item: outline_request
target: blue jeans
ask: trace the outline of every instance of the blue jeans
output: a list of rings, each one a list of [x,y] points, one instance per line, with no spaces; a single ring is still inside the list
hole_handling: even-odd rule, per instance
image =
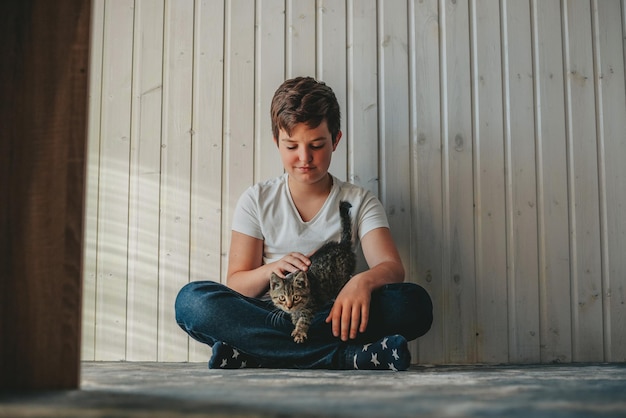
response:
[[[221,341],[256,359],[263,367],[284,368],[313,368],[342,369],[352,362],[353,355],[365,343],[376,341],[386,336],[397,334],[402,335],[409,341],[424,335],[430,328],[432,321],[432,304],[429,294],[420,286],[413,283],[388,284],[372,293],[369,321],[366,331],[358,335],[357,339],[344,342],[333,336],[331,326],[324,321],[332,308],[332,302],[316,314],[308,331],[308,339],[302,344],[295,343],[291,334],[294,327],[288,314],[279,312],[271,302],[244,296],[222,284],[209,281],[190,282],[180,290],[175,303],[176,320],[180,327],[197,341],[213,346],[216,342]]]

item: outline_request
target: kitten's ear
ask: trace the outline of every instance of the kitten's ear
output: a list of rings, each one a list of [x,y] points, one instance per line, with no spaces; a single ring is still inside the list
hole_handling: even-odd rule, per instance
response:
[[[282,286],[284,280],[274,273],[272,273],[270,277],[270,287],[273,291],[274,290]]]
[[[299,271],[294,277],[294,284],[302,288],[307,288],[308,286],[308,278],[305,272],[303,271]]]

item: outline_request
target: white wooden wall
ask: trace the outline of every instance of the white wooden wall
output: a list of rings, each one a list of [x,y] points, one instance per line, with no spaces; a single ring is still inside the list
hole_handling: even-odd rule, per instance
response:
[[[228,255],[231,214],[238,195],[250,184],[283,172],[271,135],[268,104],[275,89],[286,77],[312,75],[332,85],[342,106],[344,139],[334,156],[331,172],[376,192],[384,204],[410,280],[424,285],[435,300],[435,320],[431,331],[412,346],[416,363],[496,363],[626,361],[626,98],[624,62],[625,0],[194,0],[94,0],[93,19],[83,331],[84,360],[206,361],[210,350],[188,339],[174,322],[173,304],[178,289],[191,280],[223,280]]]

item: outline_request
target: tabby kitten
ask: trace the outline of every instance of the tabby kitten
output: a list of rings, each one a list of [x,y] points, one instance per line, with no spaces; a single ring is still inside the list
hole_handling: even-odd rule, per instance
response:
[[[290,314],[295,327],[292,335],[296,343],[301,343],[305,341],[309,327],[316,310],[333,300],[352,275],[356,265],[356,256],[352,249],[352,242],[351,221],[349,213],[351,206],[349,202],[341,201],[339,206],[342,228],[341,240],[337,242],[327,242],[309,257],[311,264],[306,272],[298,271],[288,274],[284,280],[273,272],[270,279],[270,297],[276,307]]]

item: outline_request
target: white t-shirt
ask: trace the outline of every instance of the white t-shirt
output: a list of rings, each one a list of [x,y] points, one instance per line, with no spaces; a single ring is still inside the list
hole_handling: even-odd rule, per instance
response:
[[[278,177],[258,183],[248,188],[240,197],[234,213],[232,226],[233,230],[264,241],[263,259],[265,264],[276,261],[291,252],[299,252],[306,255],[310,254],[326,242],[341,240],[341,223],[339,211],[339,201],[349,201],[352,206],[350,213],[352,223],[353,249],[357,248],[361,238],[371,230],[381,227],[389,227],[385,211],[379,200],[370,192],[358,186],[340,180],[332,175],[333,184],[329,195],[323,206],[313,219],[307,222],[303,221],[294,204],[288,186],[288,174],[286,173]]]

